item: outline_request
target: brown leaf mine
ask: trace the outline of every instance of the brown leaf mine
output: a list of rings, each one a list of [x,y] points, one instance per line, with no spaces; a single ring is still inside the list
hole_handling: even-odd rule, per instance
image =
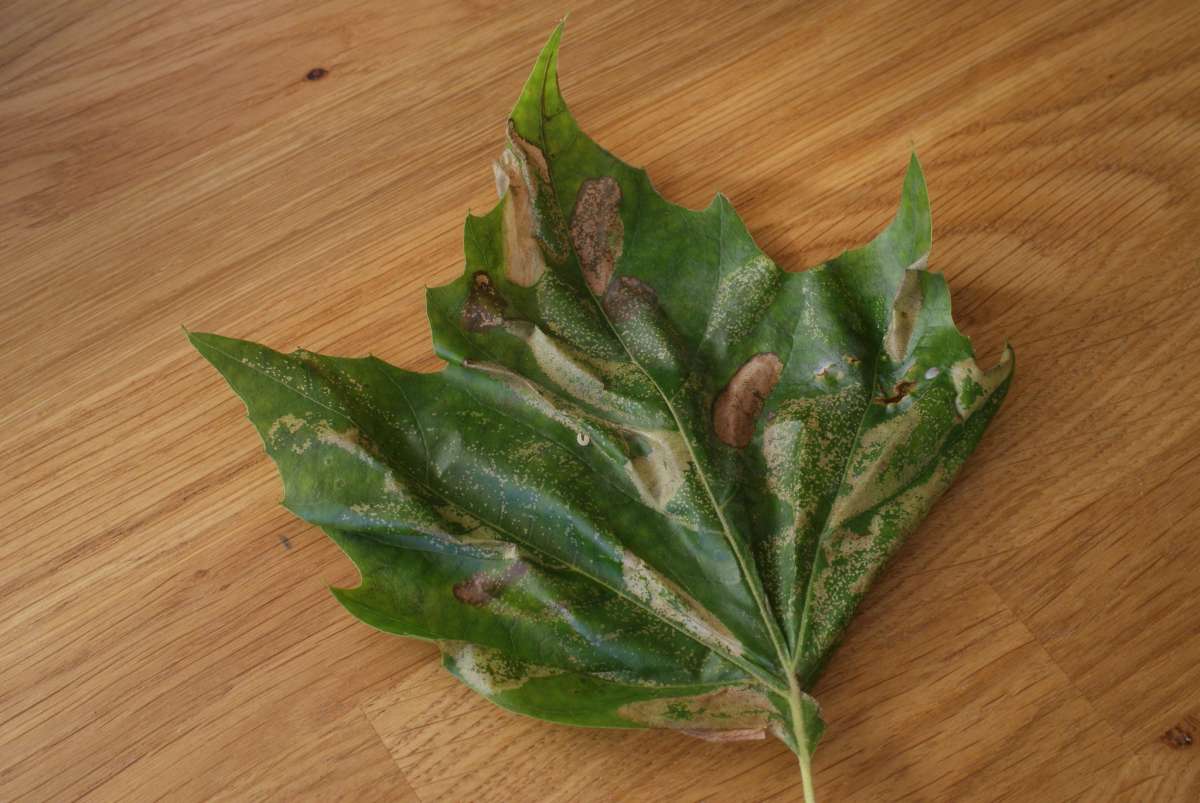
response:
[[[523,577],[528,572],[528,565],[518,560],[500,575],[478,572],[453,586],[453,595],[461,602],[478,607],[485,605]]]
[[[740,367],[716,400],[713,411],[713,427],[718,438],[727,445],[740,449],[748,445],[753,437],[757,419],[761,413],[766,400],[777,383],[782,372],[783,364],[777,355],[768,352],[756,354]]]
[[[923,305],[923,299],[920,274],[917,270],[909,269],[905,273],[894,301],[891,319],[885,338],[885,345],[888,356],[894,363],[901,363],[908,353],[915,325]]]
[[[628,703],[620,707],[618,714],[632,722],[654,728],[666,728],[680,731],[690,736],[711,741],[744,741],[764,738],[773,714],[772,706],[765,696],[755,689],[742,687],[726,687],[699,695],[662,698]]]
[[[620,277],[616,282],[612,282],[603,299],[604,310],[611,320],[617,323],[626,322],[644,312],[652,310],[657,304],[657,295],[653,288],[635,277]]]
[[[876,404],[887,405],[898,403],[906,397],[916,385],[916,382],[906,381],[900,381],[894,386],[889,395],[882,395],[874,398],[873,400]]]
[[[550,180],[548,163],[544,154],[538,147],[521,137],[510,119],[508,129],[508,145],[497,162],[493,163],[497,193],[502,198],[511,187],[512,208],[511,227],[509,212],[505,211],[505,231],[511,265],[517,265],[518,285],[531,286],[544,271],[546,262],[562,264],[570,254],[566,231]]]
[[[468,331],[477,332],[502,325],[504,321],[503,312],[506,302],[492,284],[487,272],[479,271],[473,275],[470,291],[462,312],[463,325]]]
[[[527,173],[511,150],[506,150],[493,166],[497,189],[502,196],[506,190],[509,198],[503,209],[503,224],[508,279],[519,286],[526,287],[532,286],[545,271],[545,261],[536,237],[537,227],[534,186]]]
[[[540,149],[520,136],[517,132],[515,124],[510,118],[507,128],[508,139],[515,149],[517,149],[527,164],[531,165],[542,182],[549,183],[549,169],[544,155]]]
[[[619,213],[621,188],[614,178],[607,176],[584,181],[578,193],[570,227],[570,235],[587,285],[596,296],[604,295],[623,247],[624,229]]]

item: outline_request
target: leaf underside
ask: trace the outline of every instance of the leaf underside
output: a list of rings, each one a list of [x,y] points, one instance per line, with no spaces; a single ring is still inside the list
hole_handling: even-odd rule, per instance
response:
[[[953,325],[946,281],[925,269],[932,229],[925,183],[915,156],[909,165],[896,218],[872,243],[803,272],[784,272],[763,255],[724,196],[697,212],[661,199],[644,172],[621,162],[579,131],[559,92],[556,65],[561,25],[541,54],[510,119],[507,147],[493,169],[501,199],[489,213],[465,221],[465,273],[426,298],[435,349],[449,365],[433,375],[406,372],[373,357],[349,360],[300,351],[290,354],[206,333],[190,339],[240,396],[284,480],[286,508],[324,530],[359,566],[362,583],[333,593],[353,615],[384,631],[439,642],[446,668],[474,691],[513,711],[561,723],[599,727],[663,727],[713,739],[781,738],[806,761],[823,727],[810,690],[874,577],[951,481],[1001,403],[1012,374],[1011,350],[989,371],[977,367],[969,341]]]

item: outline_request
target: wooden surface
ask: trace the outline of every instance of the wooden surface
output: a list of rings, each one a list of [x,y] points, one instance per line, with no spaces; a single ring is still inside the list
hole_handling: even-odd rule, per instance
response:
[[[460,271],[462,216],[493,203],[489,160],[501,148],[505,115],[562,4],[510,11],[488,2],[111,3],[17,0],[0,8],[0,465],[2,469],[0,568],[0,800],[374,799],[407,801],[788,800],[799,797],[794,759],[776,742],[712,745],[665,733],[586,732],[519,719],[476,699],[437,669],[430,646],[376,633],[341,610],[325,587],[354,582],[354,569],[329,541],[279,508],[280,485],[236,399],[185,342],[179,325],[350,356],[370,351],[408,369],[434,370],[421,292]],[[563,87],[582,126],[625,160],[646,165],[665,196],[696,207],[723,189],[775,261],[797,270],[868,239],[891,217],[910,146],[924,161],[936,220],[932,267],[949,277],[959,323],[989,362],[1007,337],[1017,349],[1017,376],[1006,406],[959,480],[880,582],[817,690],[831,727],[814,764],[822,800],[1192,801],[1200,798],[1200,575],[1200,7],[1193,2],[953,3],[775,3],[680,13],[678,4],[575,2],[562,55]]]

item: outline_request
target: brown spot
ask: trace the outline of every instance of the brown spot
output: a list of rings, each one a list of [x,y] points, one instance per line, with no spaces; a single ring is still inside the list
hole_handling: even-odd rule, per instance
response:
[[[657,306],[657,295],[653,288],[635,277],[621,277],[616,281],[611,283],[608,290],[604,295],[603,304],[606,313],[612,321],[619,323],[628,321],[642,313],[652,310]]]
[[[492,284],[487,272],[479,271],[473,275],[470,291],[462,312],[463,324],[466,329],[473,332],[483,331],[500,325],[504,322],[503,311],[507,303]]]
[[[888,357],[895,363],[902,362],[907,355],[915,326],[923,305],[921,281],[922,273],[918,270],[907,270],[903,278],[892,306],[892,315],[885,338],[885,346]]]
[[[507,129],[508,138],[510,142],[527,163],[531,165],[543,182],[549,183],[549,169],[543,152],[536,146],[524,139],[517,133],[514,121],[509,119]]]
[[[604,295],[623,247],[624,228],[619,213],[621,190],[615,179],[607,176],[585,181],[580,187],[570,225],[570,235],[587,285],[596,296]]]
[[[884,405],[897,403],[907,396],[910,391],[915,387],[916,383],[909,381],[902,381],[896,384],[889,396],[882,396],[874,398],[874,403]]]
[[[777,355],[770,353],[761,353],[755,355],[741,366],[715,401],[713,412],[713,427],[718,438],[725,443],[736,448],[743,448],[749,444],[754,434],[757,418],[761,413],[766,400],[776,385],[782,372],[783,364]]]
[[[1181,749],[1192,746],[1194,739],[1193,731],[1194,729],[1194,722],[1190,718],[1171,728],[1164,734],[1162,738],[1165,743],[1174,748]]]
[[[521,561],[516,561],[502,575],[497,575],[480,572],[473,574],[469,578],[454,585],[453,594],[460,602],[479,607],[485,605],[499,595],[510,586],[522,578],[528,572],[528,565]]]
[[[857,365],[861,362],[859,358],[853,355],[848,354],[844,356],[845,361],[850,365]]]
[[[524,196],[528,208],[529,230],[541,249],[537,256],[539,261],[532,266],[543,268],[546,260],[556,264],[565,263],[570,253],[567,232],[551,185],[549,167],[544,153],[536,146],[519,135],[512,120],[508,120],[508,145],[495,167],[498,194],[502,196],[511,185],[518,182],[524,186]]]
[[[539,225],[535,186],[519,156],[507,149],[493,166],[497,191],[503,197],[506,191],[508,199],[503,211],[503,225],[508,279],[519,286],[528,287],[533,285],[545,271],[545,261],[539,245]]]
[[[322,67],[315,67],[308,72],[305,76],[306,81],[317,81],[327,76],[329,71]]]

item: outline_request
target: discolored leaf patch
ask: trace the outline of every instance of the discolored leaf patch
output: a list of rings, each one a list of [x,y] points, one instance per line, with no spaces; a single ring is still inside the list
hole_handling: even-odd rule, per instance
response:
[[[469,578],[454,585],[452,594],[461,602],[475,606],[486,605],[527,574],[528,565],[518,560],[501,573],[477,572]]]
[[[900,381],[893,387],[888,395],[877,396],[874,400],[875,403],[884,405],[900,403],[916,386],[916,382],[906,381]]]
[[[713,410],[713,428],[718,438],[727,445],[741,449],[749,445],[766,400],[778,382],[783,368],[783,363],[775,353],[761,353],[753,356],[740,367],[717,398]]]
[[[469,294],[462,313],[463,325],[468,331],[478,332],[502,325],[504,321],[503,313],[506,302],[493,285],[490,278],[486,272],[480,271],[473,275]]]
[[[693,696],[671,697],[636,702],[624,706],[618,711],[623,717],[648,726],[675,729],[692,736],[714,741],[739,741],[764,738],[771,721],[781,718],[770,702],[760,691],[745,687],[728,687]]]
[[[657,307],[658,299],[654,289],[636,277],[621,277],[616,281],[611,283],[603,301],[603,306],[610,319],[617,323],[624,323],[641,315],[652,312]]]
[[[606,176],[585,180],[580,187],[570,225],[571,240],[587,285],[594,295],[603,296],[610,282],[616,262],[621,255],[624,235],[624,226],[619,214],[621,198],[621,188],[613,177]]]
[[[503,205],[503,222],[504,246],[508,280],[519,286],[529,287],[536,283],[546,270],[544,243],[546,239],[544,233],[545,223],[538,205],[538,198],[543,179],[535,170],[539,164],[544,169],[544,160],[539,152],[532,168],[525,150],[511,148],[504,151],[492,167],[497,191]]]
[[[905,359],[909,349],[914,327],[919,317],[923,301],[920,273],[916,270],[906,270],[892,306],[893,310],[885,338],[886,353],[893,363],[899,363]]]

